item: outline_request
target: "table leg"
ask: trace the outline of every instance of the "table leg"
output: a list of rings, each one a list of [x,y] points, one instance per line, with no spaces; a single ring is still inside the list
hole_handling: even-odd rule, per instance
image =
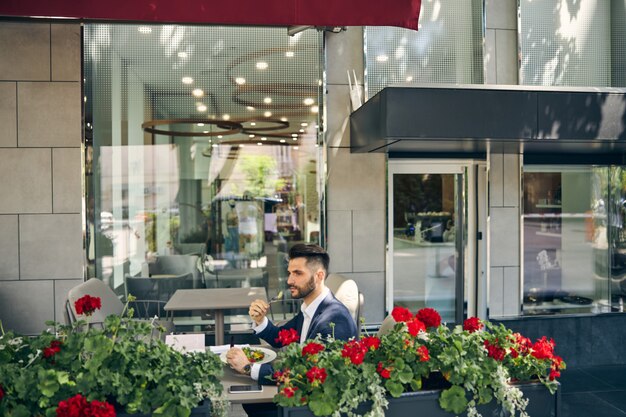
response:
[[[213,315],[214,313],[215,327],[215,346],[224,345],[224,314],[223,310],[214,310]]]

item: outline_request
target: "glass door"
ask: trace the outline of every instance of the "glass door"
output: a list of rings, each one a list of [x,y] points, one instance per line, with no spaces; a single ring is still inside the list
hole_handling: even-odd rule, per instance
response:
[[[468,306],[464,294],[469,292],[475,293],[476,256],[471,266],[467,264],[468,247],[467,242],[468,230],[472,230],[472,235],[477,236],[475,220],[468,226],[468,216],[468,188],[472,183],[468,179],[475,176],[469,165],[445,163],[425,164],[421,162],[390,160],[389,165],[389,192],[388,239],[389,245],[387,291],[387,310],[391,311],[394,306],[405,306],[414,312],[422,307],[431,307],[439,311],[445,323],[461,322]],[[475,300],[471,300],[471,309],[475,311]],[[472,279],[464,281],[464,277]]]

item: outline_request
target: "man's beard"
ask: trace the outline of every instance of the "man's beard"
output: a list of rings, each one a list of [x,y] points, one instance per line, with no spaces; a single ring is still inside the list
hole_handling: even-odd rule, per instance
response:
[[[314,275],[312,274],[310,277],[309,281],[302,287],[298,287],[294,285],[290,286],[289,289],[293,288],[297,290],[297,293],[291,297],[295,299],[300,299],[305,297],[309,295],[316,288]]]

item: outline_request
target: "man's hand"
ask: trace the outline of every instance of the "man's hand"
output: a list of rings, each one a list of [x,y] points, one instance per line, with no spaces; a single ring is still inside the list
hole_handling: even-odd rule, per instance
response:
[[[235,370],[240,373],[244,373],[244,366],[251,364],[243,351],[239,348],[233,347],[227,351],[226,357],[229,365]]]
[[[261,324],[267,313],[269,308],[269,304],[262,300],[258,299],[251,303],[249,310],[249,314],[253,321],[255,322],[257,326]]]

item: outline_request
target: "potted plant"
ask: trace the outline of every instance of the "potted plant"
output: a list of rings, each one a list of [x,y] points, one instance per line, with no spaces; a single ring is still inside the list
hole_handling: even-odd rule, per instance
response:
[[[49,321],[52,330],[35,337],[23,337],[1,329],[0,344],[0,415],[8,417],[56,416],[60,417],[82,415],[103,417],[133,415],[152,415],[173,416],[208,415],[210,406],[206,399],[213,402],[212,415],[224,414],[227,403],[219,379],[223,367],[218,357],[210,352],[183,354],[166,345],[157,338],[151,338],[154,322],[133,320],[128,304],[122,316],[110,315],[102,328],[90,327],[87,320],[79,320],[70,327]],[[99,298],[86,295],[75,302],[76,311],[88,318],[91,313],[101,307]]]
[[[421,414],[428,416],[466,415],[470,416],[491,415],[496,408],[508,414],[526,416],[526,409],[541,410],[540,416],[557,414],[559,403],[557,378],[566,364],[554,352],[554,342],[544,337],[534,343],[504,327],[474,318],[467,319],[463,324],[451,328],[442,324],[439,314],[431,308],[422,309],[414,316],[407,308],[395,307],[392,313],[394,324],[390,331],[380,336],[364,336],[359,340],[345,341],[315,339],[302,346],[296,343],[289,344],[280,355],[274,376],[280,388],[275,398],[284,416],[364,415],[368,416],[405,415],[418,407]]]

